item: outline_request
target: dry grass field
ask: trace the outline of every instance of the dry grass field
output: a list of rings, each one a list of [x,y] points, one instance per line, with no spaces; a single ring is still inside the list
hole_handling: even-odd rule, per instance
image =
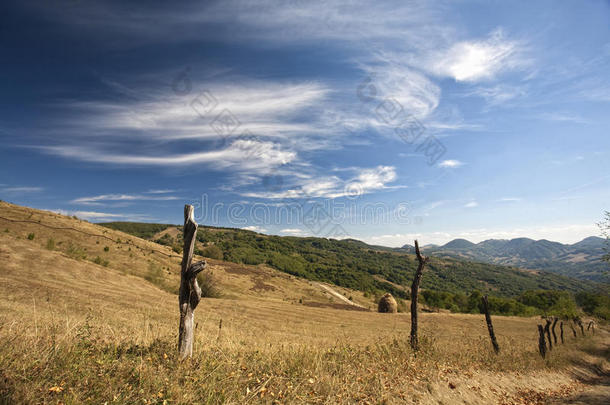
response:
[[[545,361],[537,354],[537,318],[493,317],[501,351],[497,356],[492,352],[483,316],[421,313],[421,351],[415,355],[408,346],[409,314],[387,314],[343,309],[340,301],[316,284],[263,267],[250,267],[210,260],[210,269],[223,294],[223,298],[207,298],[197,307],[194,358],[180,363],[176,355],[178,312],[177,288],[180,257],[166,247],[76,219],[0,202],[0,216],[29,223],[0,220],[0,403],[139,403],[144,404],[251,403],[538,403],[571,395],[586,387],[582,377],[593,376],[591,369],[607,370],[608,333],[602,329],[575,340],[567,328],[566,343],[554,349]],[[373,307],[373,302],[358,292],[334,288],[365,307]],[[41,225],[78,229],[51,229]]]

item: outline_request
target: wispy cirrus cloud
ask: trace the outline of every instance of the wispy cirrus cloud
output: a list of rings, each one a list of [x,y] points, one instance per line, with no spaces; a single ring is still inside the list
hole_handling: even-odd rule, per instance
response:
[[[127,153],[121,150],[104,150],[96,146],[85,145],[81,146],[42,146],[37,148],[51,154],[82,161],[129,166],[184,166],[198,164],[206,164],[216,168],[226,169],[230,168],[241,171],[250,169],[267,170],[283,165],[292,161],[297,157],[295,152],[282,150],[279,145],[272,142],[264,142],[254,139],[234,140],[229,146],[222,149],[210,151],[205,150],[191,153],[187,153],[156,155],[144,155],[132,153]]]
[[[15,194],[34,193],[41,192],[45,189],[43,187],[21,186],[7,186],[5,187],[0,187],[0,192],[6,193],[9,194]]]
[[[322,177],[318,176],[301,175],[291,179],[292,184],[287,184],[281,190],[273,191],[245,191],[240,194],[246,197],[266,199],[311,198],[327,198],[356,197],[376,191],[387,189],[401,188],[405,186],[394,186],[388,185],[397,179],[395,167],[389,166],[378,166],[374,168],[350,168],[345,170],[355,171],[358,173],[355,176],[343,179],[338,176],[326,176]]]
[[[48,209],[48,211],[54,212],[62,215],[75,216],[81,219],[92,221],[126,220],[129,221],[154,221],[156,218],[141,214],[127,213],[113,213],[94,211],[88,211],[76,210],[76,211],[60,209]]]
[[[76,198],[70,202],[74,204],[93,205],[100,205],[109,202],[120,202],[144,200],[149,201],[170,201],[180,199],[176,196],[164,196],[140,194],[105,194],[101,195],[92,196]]]
[[[464,163],[458,160],[448,159],[450,160],[444,160],[439,163],[438,166],[442,168],[457,168],[463,166]]]

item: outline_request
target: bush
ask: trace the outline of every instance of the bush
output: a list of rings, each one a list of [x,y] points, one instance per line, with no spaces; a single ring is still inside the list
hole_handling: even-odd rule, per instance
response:
[[[211,272],[207,271],[207,272],[198,273],[197,280],[202,292],[201,297],[204,298],[220,298],[222,294],[218,286],[217,281]]]
[[[145,274],[145,279],[158,286],[161,287],[163,286],[163,281],[164,281],[162,269],[161,268],[158,264],[151,262],[149,265],[148,271],[146,275]]]
[[[35,236],[35,234],[34,233],[30,233],[27,235],[27,239],[32,240],[34,240]]]
[[[77,260],[84,259],[86,258],[86,254],[84,249],[81,247],[77,245],[70,243],[66,251],[66,254],[70,257]]]
[[[55,246],[55,242],[53,238],[49,238],[47,241],[46,248],[49,250],[54,250]]]
[[[221,260],[223,259],[223,253],[221,249],[218,246],[214,245],[209,245],[211,246],[207,246],[201,250],[201,254],[202,256],[214,259]]]
[[[105,251],[103,252],[109,252],[110,248],[107,246],[105,246],[103,250]]]
[[[109,263],[108,261],[103,259],[99,256],[98,256],[92,261],[96,264],[101,265],[105,267],[107,267]]]

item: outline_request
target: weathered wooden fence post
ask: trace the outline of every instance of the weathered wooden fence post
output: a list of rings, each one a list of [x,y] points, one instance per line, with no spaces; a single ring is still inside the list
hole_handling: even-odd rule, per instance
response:
[[[418,241],[415,239],[415,245],[416,255],[419,263],[411,287],[411,322],[410,343],[411,347],[414,351],[418,351],[418,315],[417,306],[419,287],[420,282],[424,268],[429,259],[428,257],[422,256],[419,248]]]
[[[554,341],[554,344],[557,345],[557,336],[555,332],[555,328],[558,321],[558,319],[556,316],[553,321],[551,329]]]
[[[575,328],[574,327],[573,323],[569,322],[568,323],[570,326],[574,336],[574,338],[577,338],[577,333]]]
[[[497,355],[499,353],[500,349],[495,336],[494,332],[491,318],[489,310],[488,297],[486,294],[482,299],[483,307],[488,330],[494,351]]]
[[[592,332],[593,335],[594,333],[594,321],[590,321],[587,328],[587,332],[590,328]]]
[[[542,358],[544,359],[546,355],[546,354],[545,333],[542,325],[538,325],[539,339],[539,351]]]
[[[584,327],[581,319],[578,319],[577,322],[579,327],[580,327],[582,335],[585,336]]]
[[[183,257],[181,265],[181,279],[179,293],[179,303],[180,313],[179,334],[178,351],[181,359],[192,356],[192,351],[194,330],[193,326],[194,320],[194,311],[201,299],[201,290],[197,281],[197,274],[204,270],[206,266],[206,261],[200,261],[192,264],[193,253],[196,235],[198,226],[194,219],[194,207],[191,205],[185,205],[184,210],[184,229],[183,227],[184,240]]]
[[[564,336],[563,321],[561,321],[560,324],[560,333],[561,343],[564,344]]]
[[[546,319],[546,324],[544,327],[544,331],[546,332],[547,336],[548,345],[549,351],[553,349],[551,338],[550,329],[551,321],[548,319]]]

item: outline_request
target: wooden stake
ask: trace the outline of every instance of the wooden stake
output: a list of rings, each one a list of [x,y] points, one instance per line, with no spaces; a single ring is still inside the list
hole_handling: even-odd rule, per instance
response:
[[[554,344],[557,345],[557,336],[555,332],[555,328],[558,321],[558,319],[556,316],[553,321],[551,329],[554,341]]]
[[[546,355],[546,354],[545,333],[542,325],[538,325],[539,339],[539,351],[542,358],[544,359]]]
[[[574,336],[574,338],[577,338],[577,333],[572,323],[570,322],[567,323],[570,325],[570,326]]]
[[[184,240],[183,257],[181,265],[181,279],[179,293],[179,303],[180,313],[179,334],[178,351],[181,359],[192,356],[193,336],[194,311],[201,299],[201,290],[197,281],[197,274],[204,270],[206,266],[206,261],[200,261],[192,264],[193,253],[196,235],[198,226],[193,217],[194,209],[193,205],[185,205],[184,210],[184,229],[183,227]]]
[[[548,319],[546,319],[546,324],[544,327],[544,331],[546,332],[547,336],[548,345],[549,351],[553,348],[551,339],[550,330],[551,321]]]
[[[564,344],[564,336],[563,321],[561,321],[560,324],[560,333],[561,343]]]
[[[411,326],[410,341],[411,347],[414,351],[418,351],[418,317],[417,306],[419,287],[420,282],[424,268],[430,258],[421,255],[417,239],[415,241],[415,246],[416,254],[419,264],[414,277],[411,288]]]
[[[488,330],[492,344],[494,350],[497,355],[500,351],[500,349],[495,336],[494,332],[491,318],[489,310],[488,297],[486,294],[482,299],[483,307]]]

